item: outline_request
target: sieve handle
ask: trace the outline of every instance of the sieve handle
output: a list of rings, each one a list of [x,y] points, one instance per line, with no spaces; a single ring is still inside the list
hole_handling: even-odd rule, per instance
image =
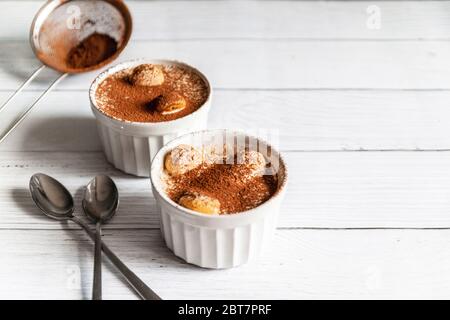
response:
[[[35,70],[31,76],[15,91],[13,95],[11,95],[8,99],[0,108],[0,113],[12,100],[30,84],[41,71],[45,69],[45,65],[43,65],[36,70]]]
[[[23,120],[29,115],[32,110],[40,101],[42,99],[62,80],[69,74],[64,73],[55,80],[48,88],[45,92],[41,94],[37,100],[14,122],[11,125],[0,137],[0,143],[4,141],[14,129],[18,127]],[[19,93],[46,67],[42,66],[34,72],[28,80],[22,84],[20,88],[11,96],[5,104],[0,107],[0,111]]]

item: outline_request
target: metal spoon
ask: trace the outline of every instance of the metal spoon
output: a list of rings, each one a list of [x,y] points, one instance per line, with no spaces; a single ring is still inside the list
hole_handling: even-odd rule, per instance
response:
[[[94,221],[96,225],[94,267],[93,296],[93,300],[102,300],[102,286],[101,271],[102,267],[101,242],[101,224],[106,222],[112,218],[116,213],[119,201],[119,196],[117,188],[111,177],[100,175],[94,178],[86,187],[82,203],[83,209],[87,217]]]
[[[29,185],[31,194],[34,201],[40,209],[47,217],[58,220],[71,220],[83,228],[93,241],[95,236],[86,223],[73,215],[74,209],[74,202],[72,197],[68,190],[59,182],[50,176],[40,173],[31,176]],[[118,269],[141,298],[145,300],[161,300],[161,298],[152,290],[138,277],[102,242],[102,250],[110,260]]]

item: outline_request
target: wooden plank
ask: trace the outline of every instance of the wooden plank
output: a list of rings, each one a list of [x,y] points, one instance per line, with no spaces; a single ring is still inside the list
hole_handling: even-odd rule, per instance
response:
[[[112,228],[116,226],[120,228],[159,228],[159,218],[156,213],[156,204],[151,192],[149,179],[133,178],[113,169],[105,160],[102,153],[51,153],[41,152],[39,153],[16,153],[2,153],[0,157],[3,158],[0,171],[5,172],[0,190],[1,197],[2,213],[0,220],[0,228],[18,227],[23,228],[60,228],[61,224],[44,217],[31,200],[28,188],[29,179],[35,172],[41,172],[49,174],[60,180],[74,195],[76,207],[75,214],[84,217],[81,207],[82,196],[85,185],[97,174],[107,174],[113,177],[120,189],[121,201],[119,214],[114,218],[114,222],[105,226],[105,228]],[[63,224],[63,228],[70,228],[75,226]],[[18,169],[23,174],[17,174]]]
[[[449,231],[387,230],[354,230],[350,231],[288,230],[278,231],[272,244],[258,262],[230,270],[205,270],[184,263],[173,255],[164,245],[158,230],[105,231],[104,239],[124,262],[165,299],[338,299],[367,299],[371,298],[400,299],[446,299],[450,288],[450,253],[445,249],[450,239]],[[91,293],[93,245],[81,231],[33,231],[11,230],[0,232],[0,279],[4,290],[0,290],[0,299],[90,299]],[[134,295],[117,275],[116,270],[108,264],[104,269],[104,299],[136,299]]]
[[[185,61],[194,65],[208,75],[214,87],[218,88],[261,89],[273,88],[290,89],[316,89],[320,88],[349,89],[385,88],[392,89],[450,89],[450,62],[447,58],[450,54],[450,42],[443,41],[375,42],[348,41],[290,41],[286,40],[272,41],[257,40],[253,41],[241,40],[224,41],[220,40],[196,41],[158,41],[132,42],[117,62],[132,59],[146,57],[160,57]],[[39,64],[33,56],[27,42],[1,41],[2,50],[0,56],[0,81],[3,90],[14,90]],[[59,89],[76,90],[86,90],[98,72],[91,72],[87,74],[73,76],[66,79],[59,85]],[[46,88],[54,75],[47,74],[39,78],[31,88]]]
[[[214,94],[209,124],[210,128],[224,128],[253,131],[261,134],[272,131],[279,136],[279,143],[282,150],[415,150],[450,150],[450,110],[448,106],[450,91],[402,91],[398,92],[388,91],[266,91],[216,90]],[[82,91],[73,92],[57,91],[50,94],[29,117],[0,147],[0,151],[100,151],[101,147],[97,135],[95,122],[90,110],[88,94]],[[0,131],[13,121],[18,114],[35,99],[39,92],[26,92],[1,114]],[[12,92],[0,92],[0,103],[5,100]]]
[[[304,1],[214,1],[213,5],[208,1],[148,1],[127,1],[134,18],[134,40],[163,39],[207,39],[216,38],[281,39],[443,39],[449,39],[450,25],[448,18],[450,11],[450,3],[445,1],[389,1],[363,2],[328,1],[324,2]],[[0,29],[0,38],[19,39],[26,39],[33,16],[44,1],[1,1],[2,8],[0,15],[2,21],[9,19],[8,28]],[[379,7],[380,17],[380,28],[371,22],[374,16],[373,5]]]
[[[282,228],[450,228],[450,218],[448,211],[450,204],[449,192],[450,178],[450,152],[315,152],[303,153],[284,153],[289,167],[289,179],[288,191],[282,207],[278,226]],[[47,229],[72,228],[71,225],[61,225],[42,216],[29,197],[28,182],[31,175],[37,172],[43,172],[54,176],[65,184],[74,195],[77,206],[76,214],[82,214],[80,208],[82,189],[95,174],[107,174],[112,176],[117,183],[121,194],[121,208],[114,220],[104,227],[112,229],[135,228],[154,229],[159,227],[159,218],[156,213],[156,207],[148,179],[131,177],[114,170],[105,161],[101,153],[48,153],[44,152],[30,153],[25,152],[19,153],[1,152],[0,157],[0,201],[2,208],[0,219],[0,228]]]

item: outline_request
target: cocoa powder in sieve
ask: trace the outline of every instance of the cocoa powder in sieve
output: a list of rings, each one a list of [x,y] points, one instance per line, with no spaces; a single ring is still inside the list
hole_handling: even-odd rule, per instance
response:
[[[66,62],[69,67],[77,69],[86,68],[94,66],[111,57],[117,50],[117,44],[116,40],[105,34],[94,33],[82,41],[76,46],[70,50],[67,56]]]

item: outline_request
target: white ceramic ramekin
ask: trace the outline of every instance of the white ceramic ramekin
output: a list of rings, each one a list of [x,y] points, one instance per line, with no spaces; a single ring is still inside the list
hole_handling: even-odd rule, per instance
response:
[[[167,60],[139,59],[122,63],[111,68],[102,73],[96,78],[91,86],[89,94],[91,103],[91,108],[96,118],[100,138],[107,160],[117,168],[129,174],[145,177],[149,176],[151,161],[161,147],[171,140],[181,135],[194,131],[206,129],[207,123],[207,119],[211,104],[212,89],[208,80],[200,71],[182,62]],[[209,92],[207,101],[198,109],[194,112],[181,118],[170,121],[151,123],[124,121],[112,118],[101,111],[97,108],[95,93],[100,83],[108,76],[121,70],[130,68],[146,63],[150,64],[177,65],[194,71],[204,80],[207,85]]]
[[[269,200],[254,209],[230,215],[206,215],[182,207],[168,197],[164,189],[163,175],[164,165],[164,156],[175,147],[181,144],[186,144],[198,147],[208,145],[209,141],[218,141],[216,137],[227,137],[225,141],[235,141],[229,137],[248,138],[247,134],[223,130],[213,130],[192,133],[172,140],[160,150],[153,160],[151,171],[152,190],[160,211],[161,231],[167,245],[177,256],[192,264],[202,267],[215,269],[235,267],[243,264],[258,257],[263,247],[270,241],[276,225],[281,203],[285,193],[287,180],[287,172],[285,164],[278,152],[272,148],[269,160],[278,164],[278,190]],[[254,137],[250,137],[259,143],[259,149],[269,146],[266,142]]]

